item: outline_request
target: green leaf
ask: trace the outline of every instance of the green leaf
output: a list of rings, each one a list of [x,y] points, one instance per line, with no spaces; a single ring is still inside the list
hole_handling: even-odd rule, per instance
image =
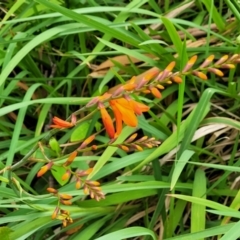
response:
[[[213,1],[207,0],[201,0],[204,4],[210,14],[211,15],[214,22],[220,31],[223,31],[225,28],[225,24],[224,19],[218,11],[217,9],[214,5],[214,1],[212,0]]]
[[[204,205],[200,205],[195,203],[192,203],[191,210],[191,232],[197,232],[201,231],[205,229],[206,215],[206,208]],[[193,186],[193,191],[192,195],[195,197],[197,197],[205,199],[206,197],[206,178],[205,173],[203,170],[199,169],[196,170]]]
[[[57,138],[52,137],[49,141],[49,144],[51,148],[57,155],[59,158],[61,155],[61,149],[59,144],[56,139]]]
[[[49,216],[38,218],[32,221],[26,221],[24,225],[21,225],[21,227],[18,227],[14,232],[10,234],[10,239],[12,240],[23,239],[27,239],[28,236],[33,236],[33,233],[38,230],[38,229],[43,227],[48,224],[52,221],[53,221],[50,216],[51,213],[49,213]]]
[[[235,224],[236,223],[233,223],[222,226],[219,226],[206,229],[203,231],[197,232],[195,233],[185,234],[178,236],[165,239],[166,240],[193,240],[206,239],[210,239],[207,237],[210,237],[225,233],[227,231],[232,228]]]
[[[10,235],[10,234],[12,231],[10,228],[6,227],[0,227],[0,239],[3,240],[11,240]]]
[[[134,238],[138,236],[142,236],[149,235],[153,238],[151,239],[157,240],[156,236],[155,236],[154,232],[146,228],[140,227],[132,227],[128,228],[122,229],[118,231],[116,231],[114,232],[103,236],[96,239],[94,240],[120,240],[128,238]]]
[[[183,152],[183,153],[180,157],[176,164],[172,175],[171,186],[171,190],[173,189],[175,185],[179,178],[179,177],[183,170],[185,166],[194,153],[194,151],[187,150]]]
[[[53,165],[51,169],[51,172],[56,180],[61,186],[65,185],[68,181],[68,179],[66,180],[62,180],[62,176],[66,173],[66,169],[60,166]]]
[[[88,131],[90,124],[89,122],[83,122],[83,123],[76,127],[72,133],[70,139],[71,142],[80,141],[86,138],[86,135]]]
[[[0,176],[0,181],[8,183],[9,181],[7,178]]]

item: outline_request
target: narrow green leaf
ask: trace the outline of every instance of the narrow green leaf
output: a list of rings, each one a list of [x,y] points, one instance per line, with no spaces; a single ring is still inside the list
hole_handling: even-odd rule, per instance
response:
[[[201,231],[205,229],[206,213],[206,208],[204,205],[200,205],[195,203],[192,203],[191,210],[191,231],[192,233]],[[193,194],[192,192],[193,197],[198,197],[204,199],[206,198],[206,177],[204,171],[200,169],[197,169],[194,180],[193,187]]]
[[[174,170],[172,175],[171,184],[171,190],[173,189],[180,176],[180,175],[182,172],[185,166],[194,153],[194,151],[189,150],[185,150],[180,157],[179,160],[176,161],[176,166],[175,164]]]
[[[195,233],[185,234],[178,236],[165,239],[166,240],[195,240],[204,239],[208,239],[208,237],[210,237],[225,233],[235,225],[235,223],[231,223],[223,226],[219,226],[206,229],[203,231],[202,231]]]
[[[155,236],[154,232],[146,228],[140,227],[131,227],[127,228],[111,233],[108,234],[103,236],[96,239],[94,240],[120,240],[128,238],[134,238],[140,236],[150,235],[151,236],[153,240],[157,240],[156,236]]]
[[[219,13],[217,9],[214,5],[214,1],[212,0],[200,0],[203,2],[209,13],[211,13],[212,10],[212,17],[214,22],[220,31],[223,31],[225,28],[225,23],[222,16]]]
[[[223,237],[220,238],[220,240],[235,240],[239,239],[239,235],[240,221],[239,221],[234,225],[225,233]]]

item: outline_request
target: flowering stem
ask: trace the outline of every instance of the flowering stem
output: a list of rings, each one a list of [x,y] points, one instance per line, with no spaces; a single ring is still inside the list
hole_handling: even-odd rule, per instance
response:
[[[19,168],[25,164],[32,155],[36,152],[39,147],[39,145],[37,142],[36,144],[21,160],[15,164],[9,167],[8,170],[14,171],[15,170]],[[43,144],[48,142],[52,136],[56,134],[56,133],[60,131],[60,129],[53,129],[49,131],[49,132],[41,141]],[[82,118],[78,121],[77,122],[78,124],[90,118],[97,110],[96,108],[95,110],[90,113],[86,116]],[[84,107],[79,110],[73,113],[75,114],[79,113],[83,111],[84,111],[85,107]],[[71,117],[70,117],[66,120],[70,120]]]

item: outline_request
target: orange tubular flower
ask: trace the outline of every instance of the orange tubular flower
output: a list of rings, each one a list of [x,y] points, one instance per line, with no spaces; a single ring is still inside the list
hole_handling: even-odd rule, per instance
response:
[[[100,104],[99,106],[102,119],[104,126],[107,132],[107,133],[111,139],[113,139],[115,135],[115,131],[112,119],[107,111],[104,106]]]
[[[70,128],[74,126],[74,124],[63,120],[57,117],[54,117],[53,119],[53,123],[55,124],[49,126],[52,128]]]
[[[143,104],[137,102],[131,99],[128,100],[124,98],[118,98],[120,99],[110,100],[110,105],[112,108],[116,121],[116,135],[118,135],[121,133],[122,129],[122,122],[123,122],[127,125],[132,127],[136,127],[137,125],[137,119],[136,115],[139,115],[143,113],[141,112],[145,112],[149,110],[149,107]]]

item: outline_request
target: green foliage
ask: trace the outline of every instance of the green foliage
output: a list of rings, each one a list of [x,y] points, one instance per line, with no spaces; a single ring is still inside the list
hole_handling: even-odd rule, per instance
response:
[[[240,194],[238,189],[239,161],[239,105],[240,99],[239,64],[234,69],[222,63],[222,76],[199,66],[213,53],[215,63],[225,55],[239,54],[239,34],[240,8],[237,0],[210,1],[206,0],[188,1],[161,1],[151,0],[115,1],[109,0],[99,1],[20,0],[16,1],[2,1],[0,5],[0,69],[0,199],[1,217],[0,240],[40,239],[96,239],[100,240],[115,239],[164,239],[168,240],[193,239],[238,239],[240,221],[239,206]],[[149,111],[138,117],[138,127],[125,126],[115,141],[110,142],[100,116],[99,105],[85,107],[93,98],[115,88],[119,84],[128,84],[128,80],[135,76],[140,80],[157,69],[165,70],[173,60],[177,63],[171,72],[181,75],[182,84],[163,82],[165,89],[161,89],[161,98],[154,98],[151,94],[144,95],[134,90],[131,98],[150,107]],[[161,141],[161,145],[143,146],[143,151],[133,151],[128,140],[134,133],[138,133],[138,139],[145,136]],[[208,80],[204,81],[193,71],[183,72],[186,66],[196,54],[198,58],[191,69],[207,74]],[[50,129],[54,116],[64,119],[69,126],[60,130]],[[96,189],[92,200],[87,195],[87,186]],[[63,201],[71,201],[72,205],[65,205]],[[61,179],[67,171],[69,178]],[[112,120],[114,115],[109,110]],[[78,180],[80,188],[76,187]]]

